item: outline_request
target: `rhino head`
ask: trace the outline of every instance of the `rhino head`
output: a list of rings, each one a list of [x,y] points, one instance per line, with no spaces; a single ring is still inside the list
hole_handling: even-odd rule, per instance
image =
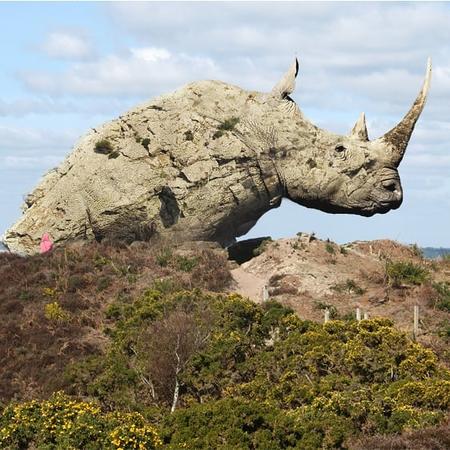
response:
[[[380,138],[370,142],[363,113],[348,136],[340,136],[318,128],[305,118],[290,96],[294,89],[299,66],[296,60],[270,94],[250,91],[219,81],[194,82],[175,92],[137,106],[118,118],[93,129],[84,136],[58,168],[48,173],[34,191],[27,197],[22,218],[6,232],[3,241],[11,251],[28,254],[36,253],[43,233],[48,233],[56,245],[75,239],[102,239],[111,236],[129,241],[158,235],[191,240],[212,240],[226,246],[248,231],[265,212],[280,205],[283,196],[301,205],[332,213],[345,213],[369,216],[398,208],[402,201],[402,190],[397,169],[402,159],[415,124],[424,106],[430,81],[431,65],[429,61],[424,85],[411,109],[397,126]]]
[[[293,105],[294,117],[299,115],[299,125],[302,133],[301,148],[290,153],[290,158],[284,162],[280,158],[280,172],[284,181],[285,196],[296,203],[331,213],[344,213],[371,216],[377,213],[383,214],[400,206],[403,199],[403,193],[399,175],[397,169],[404,155],[415,125],[424,107],[431,77],[431,60],[428,61],[424,85],[411,108],[399,124],[380,138],[370,141],[368,135],[364,113],[361,114],[349,135],[337,135],[318,128],[305,119],[297,107]],[[273,90],[272,94],[279,103],[293,103],[289,95],[294,90],[296,77],[298,72],[298,64],[297,60]]]

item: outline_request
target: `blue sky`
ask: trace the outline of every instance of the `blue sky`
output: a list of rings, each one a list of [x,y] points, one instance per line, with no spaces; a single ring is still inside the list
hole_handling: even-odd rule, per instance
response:
[[[60,162],[82,134],[92,127],[118,116],[137,103],[171,91],[191,81],[202,79],[219,79],[252,90],[269,91],[297,55],[300,61],[300,71],[294,98],[306,116],[318,125],[337,133],[347,134],[361,111],[366,113],[371,139],[380,136],[398,122],[411,105],[421,85],[428,55],[433,58],[433,78],[428,103],[419,121],[400,169],[405,198],[400,210],[369,218],[321,213],[284,201],[281,207],[267,213],[249,233],[249,237],[268,235],[278,238],[304,231],[339,242],[383,238],[389,238],[425,246],[450,246],[450,3],[239,3],[119,3],[8,3],[0,2],[0,47],[2,58],[0,80],[0,234],[18,218],[23,197],[37,184],[41,176]]]

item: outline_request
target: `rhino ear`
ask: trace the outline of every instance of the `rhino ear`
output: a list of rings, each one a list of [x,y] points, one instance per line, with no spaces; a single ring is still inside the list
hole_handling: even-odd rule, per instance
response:
[[[369,141],[367,128],[366,124],[365,115],[366,114],[362,113],[361,114],[353,128],[351,132],[351,136],[363,141]]]
[[[294,91],[295,87],[295,83],[296,77],[298,73],[299,65],[297,58],[295,60],[289,69],[284,75],[281,79],[274,87],[270,93],[275,97],[281,99],[285,99]]]

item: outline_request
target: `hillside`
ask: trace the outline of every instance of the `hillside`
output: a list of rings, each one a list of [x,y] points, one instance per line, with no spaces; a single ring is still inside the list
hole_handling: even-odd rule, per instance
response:
[[[423,258],[420,250],[414,246],[405,246],[393,241],[383,240],[366,242],[360,241],[340,246],[332,242],[318,239],[313,235],[299,233],[295,238],[265,241],[253,251],[256,256],[231,270],[236,282],[234,290],[258,302],[262,301],[264,285],[267,289],[268,296],[295,310],[300,317],[320,322],[324,317],[324,310],[328,307],[332,318],[344,318],[356,315],[356,308],[360,308],[362,318],[365,312],[370,317],[382,316],[392,319],[399,328],[405,331],[412,331],[414,305],[419,305],[420,325],[419,340],[431,344],[436,342],[436,332],[448,318],[448,292],[444,293],[446,307],[438,307],[442,304],[440,290],[450,282],[450,261],[433,261]]]
[[[6,253],[0,254],[0,309],[4,324],[0,330],[0,403],[21,402],[18,406],[6,408],[0,420],[0,448],[144,448],[305,448],[375,448],[373,442],[384,442],[385,448],[410,448],[447,448],[450,437],[444,423],[450,401],[449,343],[450,293],[450,262],[423,260],[417,250],[389,241],[357,242],[342,246],[304,234],[294,238],[262,242],[251,251],[255,256],[240,265],[227,259],[226,251],[206,243],[174,245],[137,242],[130,244],[74,244],[51,254],[24,258]],[[416,343],[412,339],[412,307],[420,306],[420,328]],[[369,320],[355,321],[355,307],[369,313]],[[331,321],[322,325],[325,307],[330,311]],[[265,285],[270,299],[262,300]]]

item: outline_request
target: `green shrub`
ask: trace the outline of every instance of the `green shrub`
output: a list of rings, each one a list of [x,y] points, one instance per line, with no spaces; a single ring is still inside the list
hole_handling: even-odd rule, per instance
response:
[[[162,267],[166,267],[172,259],[173,255],[172,250],[169,248],[163,248],[158,252],[156,256],[156,263]]]
[[[94,151],[97,153],[104,154],[111,154],[114,150],[112,145],[110,141],[106,139],[103,139],[95,143]]]
[[[228,119],[223,122],[217,127],[217,131],[213,134],[213,139],[216,139],[222,137],[226,131],[230,131],[234,129],[237,124],[240,120],[240,119],[236,117],[233,117]]]
[[[437,297],[435,301],[435,307],[441,310],[445,311],[450,312],[450,285],[445,282],[441,282],[437,283],[433,283],[433,287],[437,293]]]
[[[352,293],[358,295],[363,295],[366,291],[366,290],[360,287],[355,281],[351,279],[347,279],[345,282],[339,283],[336,284],[331,286],[330,289],[334,290],[335,292],[342,293],[346,292],[348,293]]]
[[[55,301],[56,302],[48,303],[46,304],[44,313],[46,318],[50,321],[53,322],[67,322],[70,318],[70,317],[69,313],[62,308],[59,303]]]
[[[399,287],[403,284],[407,284],[420,285],[426,282],[429,278],[429,273],[427,269],[420,265],[407,261],[400,261],[396,262],[388,261],[385,268],[386,274],[389,284],[395,287]]]
[[[96,284],[97,284],[97,291],[100,292],[105,290],[112,284],[112,280],[111,277],[107,276],[102,276],[100,277],[99,277]]]
[[[334,319],[338,317],[338,313],[337,309],[334,305],[322,302],[316,301],[314,304],[315,308],[319,310],[328,310],[330,315],[330,319]]]
[[[325,249],[327,252],[333,255],[335,254],[335,249],[332,243],[330,242],[326,242]]]
[[[62,393],[56,393],[50,399],[39,402],[35,400],[17,405],[13,404],[4,409],[0,417],[0,448],[18,448],[67,449],[71,448],[97,450],[108,448],[115,449],[125,448],[130,449],[153,449],[158,447],[161,442],[154,427],[147,424],[139,413],[122,413],[118,412],[104,413],[95,403],[76,401]]]
[[[176,411],[173,415],[167,416],[163,423],[162,438],[168,449],[193,448],[200,450],[219,449],[275,449],[292,448],[301,438],[301,429],[294,418],[271,406],[258,402],[228,398],[220,400],[193,406],[188,409]]]
[[[195,257],[189,257],[181,255],[178,255],[176,259],[176,265],[179,270],[186,272],[190,272],[196,267],[198,263],[198,259]]]
[[[240,119],[236,117],[231,117],[233,118],[230,118],[221,123],[218,128],[220,130],[228,131],[233,130],[238,123],[239,123]]]
[[[118,408],[144,412],[151,421],[159,424],[166,448],[180,449],[186,444],[194,448],[341,448],[347,438],[362,433],[397,433],[408,428],[418,428],[439,422],[450,405],[450,372],[439,365],[435,355],[394,328],[391,320],[381,319],[347,322],[336,320],[321,324],[301,320],[291,310],[274,301],[258,305],[238,295],[211,295],[198,290],[178,291],[175,283],[164,286],[154,285],[139,298],[117,300],[109,306],[107,314],[111,321],[109,335],[111,342],[106,353],[71,366],[66,372],[74,392],[95,397],[110,409]],[[179,395],[174,414],[169,413],[174,397],[174,385],[179,385]]]
[[[67,288],[68,292],[75,292],[78,290],[83,288],[86,284],[86,280],[82,276],[75,274],[72,275],[68,277]]]
[[[450,320],[446,319],[441,322],[438,332],[439,335],[444,338],[450,338]]]

